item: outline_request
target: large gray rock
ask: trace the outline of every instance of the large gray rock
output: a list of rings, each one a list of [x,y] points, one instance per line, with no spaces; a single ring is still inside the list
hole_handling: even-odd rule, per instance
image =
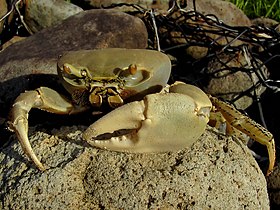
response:
[[[266,179],[247,147],[237,140],[217,134],[215,130],[209,127],[199,140],[190,148],[186,148],[176,152],[156,154],[129,154],[96,149],[89,146],[81,138],[81,132],[86,128],[74,126],[70,127],[63,127],[49,131],[51,135],[44,132],[35,132],[33,127],[30,131],[30,140],[37,154],[45,165],[51,167],[43,173],[37,170],[25,157],[18,143],[13,135],[10,142],[1,150],[0,157],[0,208],[5,209],[135,209],[251,209],[269,209],[269,202],[266,187]]]
[[[119,12],[112,10],[91,10],[87,11],[84,11],[65,20],[60,24],[46,29],[39,32],[34,35],[29,37],[23,41],[15,43],[0,53],[1,82],[3,82],[13,78],[29,74],[48,73],[56,74],[56,60],[64,51],[84,49],[105,48],[145,48],[147,44],[147,32],[144,23],[138,18]]]
[[[213,14],[217,16],[221,20],[225,23],[234,26],[246,26],[251,25],[249,18],[238,8],[232,3],[228,1],[218,0],[196,0],[195,3],[197,11],[205,15],[208,14]],[[94,8],[101,8],[119,4],[122,3],[132,4],[136,4],[146,9],[153,9],[157,12],[162,13],[166,13],[172,4],[172,0],[163,0],[159,1],[149,0],[142,1],[136,0],[102,0],[104,1],[96,0],[81,0],[78,2],[83,2],[90,5]],[[194,9],[193,0],[176,1],[181,7],[181,8],[189,11]],[[123,11],[135,11],[134,7],[121,6],[123,7],[116,7],[114,8]]]

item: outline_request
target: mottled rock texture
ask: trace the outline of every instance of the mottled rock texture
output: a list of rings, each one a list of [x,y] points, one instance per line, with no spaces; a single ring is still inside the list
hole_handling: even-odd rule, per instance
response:
[[[279,162],[278,164],[274,170],[271,174],[267,179],[268,186],[269,196],[273,205],[278,206],[279,208],[280,204],[280,171]]]
[[[0,191],[0,209],[269,209],[269,202],[266,187],[266,181],[263,174],[248,149],[237,140],[218,134],[210,127],[193,146],[177,152],[157,154],[131,154],[114,152],[92,148],[81,139],[81,133],[86,127],[71,126],[54,129],[48,133],[30,130],[30,140],[37,154],[49,169],[43,173],[39,171],[27,160],[14,136],[11,137],[10,142],[1,150],[0,157]]]
[[[28,0],[28,3],[26,4],[24,16],[24,20],[30,31],[35,32],[37,32],[43,29],[48,27],[53,26],[59,23],[63,20],[84,10],[81,9],[81,8],[67,1],[61,0],[52,0],[42,1],[32,0]]]
[[[268,70],[262,62],[258,59],[254,58],[255,63],[252,66],[251,60],[248,61],[248,57],[253,60],[251,55],[240,51],[236,53],[221,53],[209,61],[207,68],[205,72],[209,77],[208,84],[204,86],[204,91],[212,95],[223,98],[225,100],[230,101],[234,101],[234,104],[237,109],[245,110],[247,108],[253,103],[253,96],[260,97],[262,93],[267,89],[260,81],[260,79],[265,80],[269,78],[269,74]],[[252,67],[256,68],[254,72],[252,72]],[[238,97],[243,93],[245,94],[241,97]],[[233,100],[237,98],[237,100]],[[259,65],[260,67],[256,66]]]

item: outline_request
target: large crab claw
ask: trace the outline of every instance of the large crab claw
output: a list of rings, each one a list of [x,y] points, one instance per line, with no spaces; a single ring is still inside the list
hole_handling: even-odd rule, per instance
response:
[[[204,131],[209,119],[210,112],[212,105],[206,94],[201,90],[194,86],[181,83],[176,83],[170,87],[170,93],[160,93],[148,95],[141,101],[132,102],[114,110],[94,123],[84,132],[83,136],[91,145],[116,151],[129,152],[161,152],[178,150],[191,145],[195,142]]]

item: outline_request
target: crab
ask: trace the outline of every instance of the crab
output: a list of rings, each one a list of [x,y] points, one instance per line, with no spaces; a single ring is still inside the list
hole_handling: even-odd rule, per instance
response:
[[[46,169],[35,154],[28,139],[28,113],[33,107],[56,114],[77,114],[93,108],[97,109],[107,105],[113,110],[96,121],[85,130],[83,137],[88,143],[96,147],[122,152],[141,153],[176,151],[190,146],[203,134],[210,119],[214,120],[216,128],[225,123],[230,134],[240,131],[267,147],[269,159],[267,175],[272,172],[275,162],[275,147],[273,135],[263,127],[248,117],[242,114],[231,105],[205,93],[198,87],[180,82],[176,82],[171,85],[167,85],[171,70],[171,63],[169,57],[161,52],[143,49],[99,49],[67,52],[57,61],[58,76],[66,90],[70,93],[72,97],[68,98],[49,88],[43,87],[22,93],[16,99],[11,110],[11,117],[10,128],[14,130],[25,153],[42,172]]]

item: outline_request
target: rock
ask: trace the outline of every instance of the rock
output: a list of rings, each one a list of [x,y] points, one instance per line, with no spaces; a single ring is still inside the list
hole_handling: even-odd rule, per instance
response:
[[[223,135],[218,135],[214,129],[208,127],[206,131],[192,147],[176,152],[153,154],[135,154],[121,153],[97,149],[89,146],[81,138],[81,132],[86,128],[82,126],[72,126],[50,130],[51,135],[38,131],[34,132],[34,127],[30,129],[30,140],[37,155],[50,168],[43,173],[39,172],[25,157],[14,134],[9,144],[2,148],[0,155],[0,191],[0,209],[139,209],[226,209],[269,209],[269,202],[267,193],[265,177],[248,149],[239,141]]]
[[[232,26],[250,26],[251,22],[249,18],[245,15],[243,11],[238,8],[232,3],[227,1],[219,0],[214,0],[216,1],[210,0],[196,0],[196,7],[197,11],[205,15],[209,14],[213,14],[226,24]],[[189,0],[187,1],[189,9],[193,8],[193,0]]]
[[[275,20],[269,18],[261,17],[260,18],[256,18],[252,20],[251,21],[253,25],[262,26],[266,27],[275,28],[275,26],[280,25],[278,24],[280,23]]]
[[[4,50],[9,46],[17,42],[24,40],[26,37],[15,36],[13,37],[8,41],[6,42],[1,46],[2,48],[0,51],[0,52]]]
[[[37,32],[45,28],[56,25],[57,24],[63,20],[82,11],[83,11],[83,9],[69,2],[62,0],[52,0],[42,1],[32,0],[28,0],[25,6],[24,19],[25,22],[32,33]]]
[[[212,14],[216,16],[219,20],[226,24],[230,26],[250,26],[251,23],[248,17],[238,8],[232,3],[227,1],[218,0],[212,1],[214,0],[196,0],[196,10],[204,15]],[[207,54],[208,48],[199,46],[191,46],[186,49],[187,54],[192,56],[193,58],[198,59],[202,58]],[[216,40],[220,45],[226,45],[234,39],[230,37],[225,37],[211,33],[206,33],[205,38],[207,41],[206,35],[210,37],[210,39]],[[209,25],[205,23],[199,23],[201,27],[210,30],[220,30],[215,27]],[[233,41],[230,46],[238,46],[244,43],[238,40]],[[188,6],[191,10],[193,7],[193,0],[188,0]],[[187,21],[191,24],[193,22],[190,20]],[[193,24],[198,24],[194,22]],[[178,43],[181,44],[183,43]]]
[[[143,1],[135,0],[107,0],[103,1],[97,0],[80,0],[80,1],[76,3],[81,4],[85,4],[90,6],[94,8],[105,8],[110,7],[114,5],[118,5],[122,4],[121,8],[120,6],[114,7],[114,9],[121,11],[128,12],[135,11],[135,9],[131,6],[127,6],[123,4],[125,4],[129,5],[130,4],[135,4],[143,8],[148,9],[153,9],[157,11],[160,10],[160,12],[163,12],[168,10],[170,0],[162,0],[158,1],[148,0]]]
[[[56,86],[56,79],[47,74],[56,74],[56,62],[59,55],[64,51],[85,49],[104,48],[110,47],[115,48],[145,48],[147,44],[147,31],[145,25],[140,19],[121,12],[110,10],[91,10],[82,12],[65,20],[58,25],[45,29],[31,36],[20,42],[13,44],[0,53],[0,106],[1,112],[6,114],[12,102],[19,94],[25,90],[32,89],[43,85],[52,87]]]
[[[280,173],[279,162],[278,164],[274,170],[267,179],[269,196],[272,204],[275,205],[280,206]]]
[[[251,21],[253,25],[268,27],[276,30],[276,32],[280,33],[280,23],[277,21],[269,18],[261,17],[260,18],[256,18]]]
[[[0,0],[0,20],[7,12],[7,4],[5,0]],[[2,33],[4,25],[4,21],[0,21],[0,34]],[[0,43],[0,47],[1,45],[3,43]]]
[[[251,97],[255,95],[259,97],[267,88],[260,82],[260,76],[264,80],[268,79],[269,74],[268,70],[265,66],[260,60],[256,58],[253,61],[249,54],[246,55],[241,51],[237,52],[229,53],[223,53],[217,54],[217,57],[214,57],[208,64],[207,69],[204,73],[207,75],[209,82],[203,87],[204,91],[214,96],[220,97],[228,101],[233,101],[237,109],[245,110],[247,108],[253,103],[253,97]],[[239,97],[241,94],[245,94],[243,96]],[[254,73],[250,72],[254,69]],[[247,60],[249,57],[249,61]]]

